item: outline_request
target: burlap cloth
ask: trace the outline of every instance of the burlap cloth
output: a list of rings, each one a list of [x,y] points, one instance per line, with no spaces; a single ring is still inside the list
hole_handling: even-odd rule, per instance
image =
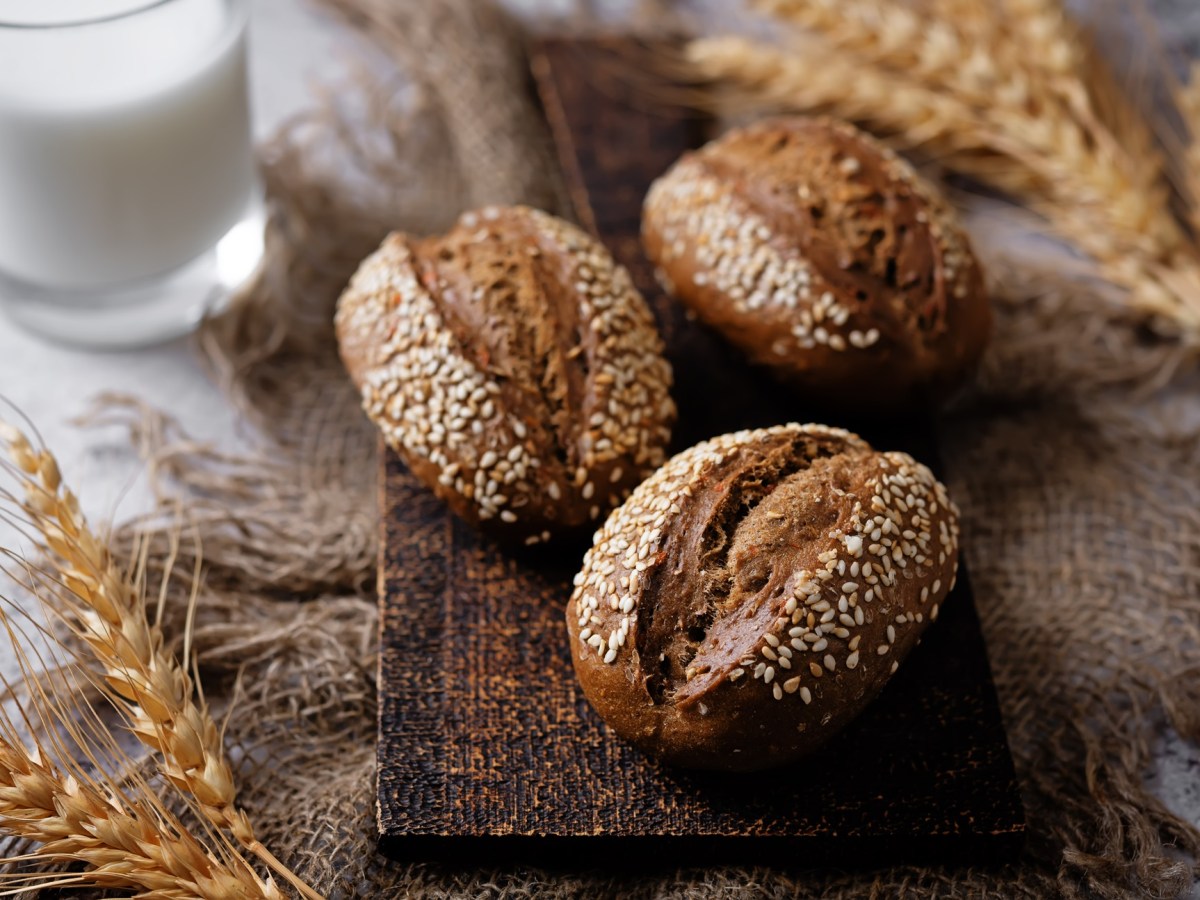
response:
[[[1032,832],[1020,862],[998,869],[902,868],[857,873],[704,867],[624,876],[614,859],[599,873],[390,864],[373,850],[376,612],[373,583],[377,525],[375,439],[337,362],[330,325],[332,303],[354,265],[391,228],[434,231],[470,204],[519,200],[556,209],[558,194],[543,127],[528,99],[526,73],[512,32],[480,2],[329,0],[366,39],[381,41],[416,86],[387,71],[330,90],[325,102],[263,149],[265,171],[274,206],[269,268],[229,313],[203,330],[200,347],[212,370],[260,433],[261,453],[250,459],[223,458],[188,441],[164,415],[111,399],[105,417],[127,422],[158,477],[166,520],[182,502],[208,566],[194,637],[207,695],[229,714],[228,738],[239,751],[243,796],[263,840],[329,896],[1044,897],[1174,896],[1192,886],[1200,831],[1168,810],[1146,787],[1158,741],[1171,728],[1185,741],[1200,741],[1200,410],[1194,369],[1177,370],[1166,388],[1151,388],[1150,373],[1169,371],[1173,350],[1109,320],[1086,289],[1047,290],[1039,281],[997,296],[998,334],[978,383],[941,425],[949,482],[965,514],[965,547]]]

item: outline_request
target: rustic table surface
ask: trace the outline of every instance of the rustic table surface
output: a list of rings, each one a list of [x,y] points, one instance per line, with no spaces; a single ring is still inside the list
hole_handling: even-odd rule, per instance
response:
[[[119,430],[78,428],[73,422],[101,391],[127,392],[176,415],[193,436],[233,449],[246,442],[234,412],[205,377],[186,340],[139,352],[96,354],[55,346],[20,332],[0,317],[0,394],[30,415],[61,460],[67,478],[75,485],[86,485],[84,500],[88,513],[100,518],[129,516],[147,503],[138,463]],[[312,86],[342,71],[347,61],[339,52],[346,41],[326,19],[293,0],[254,0],[252,75],[257,134],[265,137],[290,114],[304,108]],[[1195,749],[1166,738],[1159,750],[1157,771],[1150,778],[1166,803],[1200,824],[1200,757]],[[1165,30],[1168,40],[1200,56],[1200,5],[1193,0],[1156,0],[1154,9],[1169,26]],[[577,0],[505,0],[508,5],[531,20],[551,28],[555,18],[569,14]],[[640,5],[636,0],[604,0],[586,3],[617,18]],[[1084,12],[1105,6],[1104,0],[1080,1],[1071,4]],[[0,544],[9,545],[17,539],[0,525]],[[0,652],[0,670],[11,671],[12,661]],[[718,8],[720,3],[709,0],[693,5]],[[1189,399],[1200,416],[1200,396]]]

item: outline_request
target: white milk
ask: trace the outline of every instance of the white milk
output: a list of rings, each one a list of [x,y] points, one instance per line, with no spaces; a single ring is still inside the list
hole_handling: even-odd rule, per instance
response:
[[[0,274],[41,286],[75,289],[112,285],[169,271],[207,251],[244,215],[254,184],[245,82],[244,8],[226,0],[168,0],[126,17],[119,14],[149,6],[146,0],[0,0]],[[117,15],[106,22],[49,28],[15,28],[11,24],[79,21]]]

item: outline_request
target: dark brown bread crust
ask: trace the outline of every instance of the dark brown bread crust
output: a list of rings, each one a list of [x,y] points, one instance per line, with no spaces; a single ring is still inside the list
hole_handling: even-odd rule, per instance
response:
[[[645,203],[643,229],[644,248],[672,292],[749,357],[830,406],[847,403],[873,411],[902,410],[938,401],[960,384],[978,361],[990,331],[990,312],[979,267],[954,214],[936,191],[890,150],[848,124],[822,119],[786,117],[765,120],[732,132],[686,156],[652,186]]]
[[[337,328],[342,358],[363,396],[365,408],[414,472],[464,518],[508,537],[536,543],[559,531],[590,525],[619,501],[662,460],[676,412],[669,395],[671,376],[651,314],[626,274],[594,240],[568,223],[529,208],[490,208],[464,215],[446,236],[417,240],[396,233],[363,264],[339,302]]]
[[[880,690],[937,614],[957,572],[957,513],[944,488],[927,469],[902,453],[877,453],[853,434],[820,426],[789,425],[728,435],[700,444],[671,459],[610,516],[587,555],[566,612],[573,662],[587,698],[614,731],[650,754],[686,767],[750,771],[781,764],[810,752],[850,721]]]

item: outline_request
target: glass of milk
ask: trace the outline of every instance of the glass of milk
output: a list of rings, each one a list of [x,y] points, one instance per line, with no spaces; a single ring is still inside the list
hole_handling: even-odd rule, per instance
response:
[[[263,210],[253,160],[246,85],[247,0],[0,0],[0,312],[29,329],[59,340],[88,346],[128,347],[164,340],[187,332],[253,273],[263,253]]]

